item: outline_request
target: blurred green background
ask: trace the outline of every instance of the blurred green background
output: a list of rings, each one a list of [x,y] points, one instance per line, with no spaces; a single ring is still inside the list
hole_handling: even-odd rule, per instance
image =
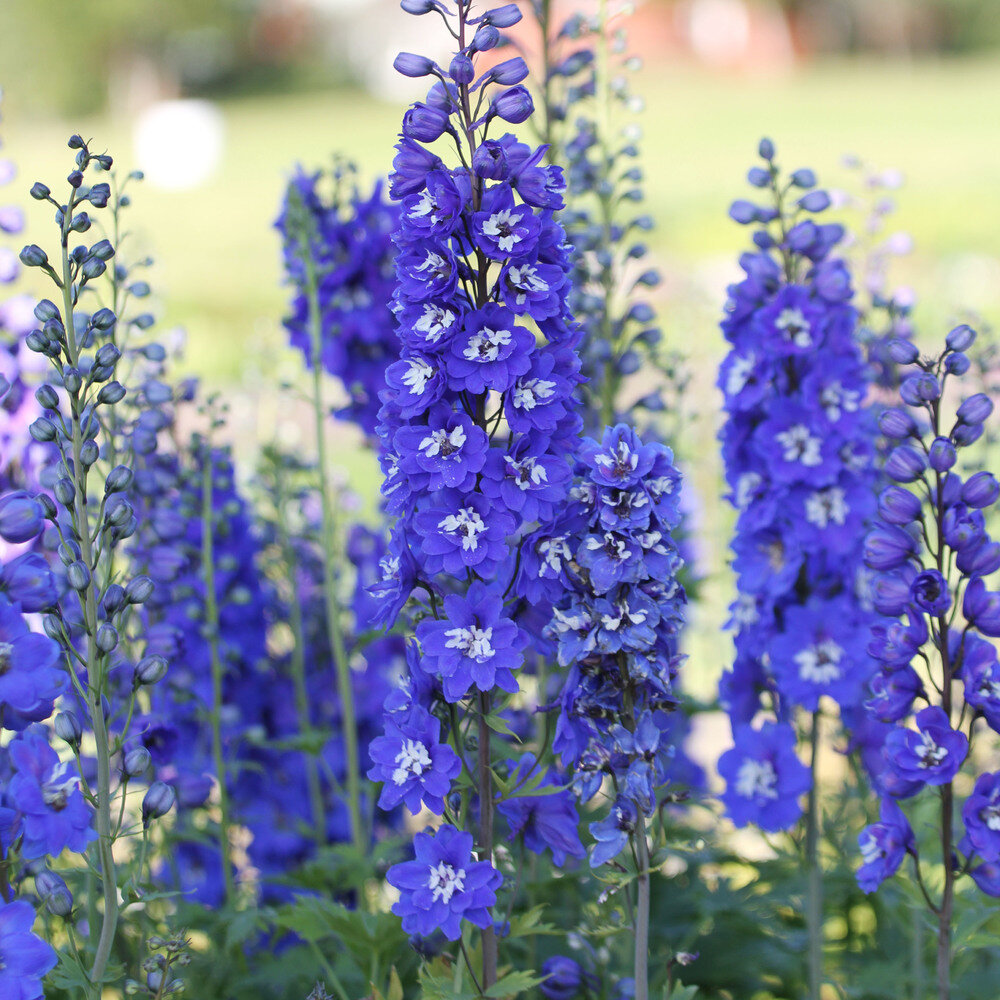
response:
[[[3,138],[22,175],[4,196],[23,195],[31,240],[46,243],[49,211],[25,197],[33,179],[56,185],[69,169],[68,133],[78,131],[113,153],[120,167],[145,166],[151,177],[134,191],[132,256],[151,252],[158,262],[151,276],[161,328],[187,329],[186,367],[233,398],[237,431],[245,442],[269,438],[275,421],[294,424],[276,389],[279,376],[293,377],[300,363],[283,348],[279,241],[272,225],[292,165],[322,166],[335,151],[350,155],[369,179],[386,173],[405,103],[421,94],[392,81],[391,60],[398,48],[423,51],[439,27],[409,18],[390,0],[100,0],[82,5],[63,0],[0,0],[0,82],[5,88]],[[693,376],[688,429],[678,447],[692,461],[694,485],[704,501],[704,556],[711,575],[693,634],[692,651],[721,666],[720,628],[729,582],[723,569],[729,514],[718,499],[720,475],[714,440],[719,413],[713,375],[724,350],[717,319],[747,235],[726,218],[728,202],[747,193],[744,177],[761,134],[771,135],[785,167],[812,166],[828,187],[858,184],[840,163],[847,152],[904,175],[892,226],[911,234],[916,250],[895,263],[890,283],[914,288],[917,325],[929,340],[970,311],[992,325],[1000,316],[1000,3],[988,0],[648,0],[634,14],[629,35],[645,62],[632,87],[646,102],[636,119],[642,127],[648,208],[659,225],[649,243],[666,280],[656,294],[668,343],[688,356]],[[163,101],[199,99],[197,127],[179,140],[149,112]],[[374,496],[376,474],[371,461],[346,446],[338,455],[360,495]],[[193,163],[194,182],[176,183]]]

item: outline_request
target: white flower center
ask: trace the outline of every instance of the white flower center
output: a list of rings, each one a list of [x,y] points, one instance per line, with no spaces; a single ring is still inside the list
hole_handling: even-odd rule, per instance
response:
[[[759,613],[757,607],[756,599],[750,595],[740,595],[732,607],[733,620],[738,626],[742,627],[754,624],[759,620]]]
[[[812,345],[812,339],[808,322],[801,310],[794,308],[786,308],[778,316],[774,325],[782,332],[787,340],[796,347],[804,348]]]
[[[824,685],[836,680],[841,676],[840,661],[844,653],[844,649],[831,639],[826,639],[799,652],[794,658],[799,668],[799,675],[801,679],[812,683]]]
[[[757,360],[753,354],[736,356],[729,370],[726,378],[725,391],[728,395],[733,396],[741,392],[748,382]]]
[[[802,424],[797,424],[784,431],[777,433],[776,438],[783,448],[783,459],[787,462],[798,462],[807,466],[815,466],[821,464],[821,440],[817,437],[811,435],[808,428]]]
[[[996,803],[988,806],[982,811],[981,815],[985,819],[988,829],[995,831],[1000,830],[1000,803]]]
[[[754,472],[748,472],[741,475],[738,479],[735,494],[736,507],[740,510],[745,510],[750,504],[763,480],[761,474]]]
[[[935,743],[933,737],[925,731],[920,734],[920,744],[917,750],[917,754],[920,759],[920,767],[925,768],[937,767],[947,756],[947,750]]]
[[[860,402],[860,393],[852,390],[846,390],[838,380],[824,387],[820,395],[820,402],[828,418],[832,421],[838,421],[843,412],[853,412],[857,410]]]
[[[839,487],[832,487],[812,493],[806,500],[805,508],[807,520],[811,523],[821,528],[825,528],[832,523],[839,525],[843,525],[849,512],[849,508],[846,502],[845,491]]]
[[[408,368],[402,378],[402,382],[409,387],[410,393],[414,395],[422,395],[428,382],[434,376],[434,370],[428,363],[421,359],[414,358],[408,361]]]
[[[638,455],[632,452],[627,443],[620,440],[613,454],[598,453],[595,459],[596,464],[608,473],[616,478],[622,478],[634,472],[638,464]]]
[[[436,866],[429,868],[429,878],[426,886],[432,891],[433,902],[449,903],[455,892],[464,891],[465,870],[460,868],[457,872],[451,865],[442,861]]]
[[[433,765],[426,747],[422,741],[407,739],[395,759],[397,766],[392,775],[393,781],[396,785],[402,785],[412,777],[419,777]]]
[[[483,328],[471,337],[463,352],[463,356],[469,361],[486,362],[492,362],[498,359],[500,352],[500,347],[510,345],[512,338],[511,330],[494,330]]]
[[[538,552],[542,560],[543,568],[549,568],[553,573],[558,574],[562,571],[563,561],[569,562],[572,557],[572,552],[567,542],[567,536],[560,536],[544,540],[538,544]]]
[[[438,457],[447,458],[459,452],[466,441],[466,434],[463,427],[459,426],[449,431],[442,429],[434,430],[420,442],[419,449],[429,457]]]
[[[509,284],[521,292],[516,297],[517,304],[523,304],[527,297],[527,292],[536,292],[547,291],[549,286],[537,273],[536,269],[529,264],[509,267],[507,272]]]
[[[475,551],[478,547],[478,536],[486,531],[486,526],[480,515],[472,508],[462,508],[455,514],[448,515],[439,522],[438,527],[452,535],[460,535],[462,539],[462,549],[466,551]]]
[[[512,477],[519,488],[524,491],[547,481],[547,474],[544,466],[538,464],[534,458],[528,458],[521,461],[516,461],[509,456],[505,456],[508,475]]]
[[[459,650],[466,657],[481,663],[495,656],[495,651],[491,644],[493,627],[480,628],[474,625],[467,627],[461,627],[446,630],[445,635],[449,638],[445,647]]]
[[[450,310],[435,304],[427,303],[421,316],[414,325],[415,330],[422,334],[426,341],[433,343],[439,340],[453,325],[455,321],[455,316]]]
[[[776,788],[777,776],[773,765],[770,761],[747,758],[742,763],[737,774],[736,785],[736,793],[742,797],[751,798],[761,797],[769,799],[778,799],[778,793]]]
[[[516,408],[530,411],[540,402],[546,400],[554,394],[555,382],[539,379],[530,379],[528,380],[520,380],[516,383],[513,394],[513,403]]]
[[[511,210],[505,209],[491,215],[483,226],[483,232],[488,236],[493,238],[499,248],[508,253],[514,248],[515,244],[521,242],[521,236],[515,232],[514,227],[518,219]]]
[[[876,861],[883,856],[883,852],[879,845],[878,840],[873,833],[866,833],[864,840],[859,845],[862,858],[864,864],[870,864]]]

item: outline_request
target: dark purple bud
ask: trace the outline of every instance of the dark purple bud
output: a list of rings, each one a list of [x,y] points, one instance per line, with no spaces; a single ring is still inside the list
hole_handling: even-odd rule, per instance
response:
[[[67,917],[71,914],[73,907],[73,897],[64,879],[56,873],[48,869],[44,869],[34,874],[34,883],[36,892],[45,905],[49,912],[58,917]]]
[[[530,93],[522,86],[515,86],[496,96],[491,103],[491,113],[511,124],[520,124],[527,120],[535,110]]]
[[[477,147],[472,159],[472,166],[478,176],[493,180],[505,180],[509,175],[509,166],[505,149],[502,144],[494,140],[487,140]]]
[[[885,473],[891,478],[900,483],[909,483],[918,480],[926,469],[926,460],[924,454],[911,446],[901,445],[892,450],[885,464]]]
[[[11,543],[21,543],[29,541],[40,534],[44,526],[44,512],[40,504],[33,498],[22,490],[4,495],[0,500],[0,537]]]
[[[497,28],[491,25],[483,25],[477,31],[472,42],[471,48],[478,52],[482,52],[490,50],[496,47],[500,40],[500,33]]]
[[[793,186],[801,188],[811,188],[815,186],[817,182],[815,174],[811,169],[805,168],[800,168],[792,173],[790,177],[790,181]]]
[[[69,585],[72,589],[81,592],[86,589],[90,582],[91,576],[87,566],[80,560],[72,562],[67,568],[66,573],[66,578]]]
[[[985,635],[994,638],[1000,637],[1000,594],[988,591],[982,578],[977,576],[968,583],[963,601],[963,614],[967,621]]]
[[[900,440],[915,434],[917,429],[915,420],[908,412],[900,408],[893,408],[883,411],[879,416],[878,421],[881,432],[888,438]]]
[[[50,189],[44,183],[35,181],[30,190],[31,197],[36,200],[44,200],[51,195]]]
[[[29,435],[36,441],[42,443],[54,441],[57,435],[56,426],[51,420],[41,417],[32,422],[29,426]]]
[[[909,603],[911,583],[916,574],[910,565],[899,571],[882,573],[875,577],[871,586],[871,597],[873,605],[880,614],[894,617],[903,613]]]
[[[82,727],[76,715],[70,711],[64,711],[56,715],[54,722],[54,729],[57,736],[72,747],[78,747],[82,739]]]
[[[130,778],[139,777],[147,771],[153,761],[149,750],[144,746],[140,746],[132,749],[126,754],[123,760],[123,773]]]
[[[956,416],[960,422],[972,425],[980,424],[988,418],[993,410],[993,404],[989,397],[983,393],[977,393],[965,399],[957,409]]]
[[[432,0],[401,0],[400,7],[407,13],[418,16],[423,15],[439,8],[439,5]]]
[[[429,58],[416,54],[401,52],[396,56],[393,65],[397,72],[409,78],[419,78],[430,74],[434,71],[435,63]]]
[[[35,397],[40,406],[44,409],[53,410],[57,410],[59,406],[59,400],[58,395],[53,387],[47,383],[40,386],[35,392]]]
[[[500,29],[511,27],[522,19],[522,13],[516,4],[506,4],[487,12],[483,19],[483,23],[495,26]]]
[[[68,477],[63,477],[56,482],[53,489],[53,493],[60,504],[67,508],[71,507],[74,503],[76,492],[76,488],[73,480]]]
[[[132,484],[134,477],[132,470],[128,467],[123,465],[119,465],[112,469],[107,478],[105,485],[105,493],[109,494],[123,491],[128,489]]]
[[[933,441],[929,450],[929,463],[932,469],[937,472],[945,472],[953,467],[957,459],[957,452],[952,442],[948,438],[938,437]]]
[[[962,574],[968,576],[988,576],[1000,568],[1000,544],[991,540],[984,535],[974,544],[970,544],[959,550],[956,560],[956,565]]]
[[[987,471],[980,471],[971,476],[962,487],[962,501],[970,507],[980,509],[991,506],[1000,498],[1000,485],[994,475]]]
[[[91,318],[91,326],[96,329],[105,332],[113,328],[118,320],[112,309],[105,307],[96,311]],[[121,352],[112,344],[104,344],[97,352],[98,363],[103,365],[114,364]],[[105,348],[113,348],[114,360],[109,360],[109,355]]]
[[[162,817],[168,813],[173,806],[176,798],[176,794],[173,788],[162,781],[157,780],[150,786],[145,795],[142,804],[142,815],[143,827],[147,829],[151,819]]]
[[[914,605],[922,611],[934,617],[938,617],[946,613],[951,605],[951,597],[946,580],[938,570],[932,569],[919,572],[911,585],[911,599]]]
[[[90,247],[90,256],[105,262],[114,257],[115,251],[112,243],[108,239],[104,239]]]
[[[758,153],[761,158],[769,161],[773,160],[775,153],[775,148],[773,143],[770,139],[765,137],[760,140],[758,147]]]
[[[106,206],[110,198],[110,185],[102,182],[91,187],[88,198],[93,206],[99,208],[107,207]]]
[[[971,363],[967,355],[963,353],[955,353],[948,356],[945,361],[945,370],[950,374],[957,376],[963,375],[969,370]]]
[[[546,960],[542,965],[541,974],[545,978],[540,987],[540,993],[548,1000],[571,1000],[581,994],[585,987],[584,980],[584,970],[575,960],[569,957],[556,955]]]
[[[969,325],[963,324],[956,327],[949,332],[946,338],[946,345],[949,350],[959,352],[965,352],[971,347],[976,338],[976,333]]]
[[[439,138],[446,130],[449,124],[449,116],[444,110],[430,107],[425,104],[416,104],[406,111],[403,118],[402,131],[404,136],[420,142],[432,142]]]
[[[80,135],[73,133],[67,143],[67,144],[70,149],[84,149],[85,145],[84,141]]]
[[[81,448],[81,461],[85,466],[90,467],[96,462],[99,457],[99,449],[96,443],[92,440],[86,440]]]
[[[157,655],[150,655],[140,660],[135,669],[134,680],[137,686],[151,686],[159,682],[167,672],[167,662],[164,657]]]
[[[913,537],[900,527],[892,526],[875,528],[867,534],[864,543],[864,563],[871,569],[881,571],[893,570],[901,567],[917,554],[918,546]]]
[[[952,429],[951,438],[955,442],[956,446],[961,447],[969,446],[980,438],[984,431],[984,424],[965,424],[959,423]]]
[[[114,583],[108,586],[103,596],[102,603],[107,613],[112,614],[121,609],[125,604],[125,594],[124,589],[120,584]]]
[[[919,357],[919,351],[913,343],[907,340],[897,338],[890,342],[888,350],[891,359],[898,364],[911,364],[917,361]]]
[[[495,82],[503,86],[510,86],[521,83],[528,75],[528,68],[523,58],[516,57],[497,64],[489,73],[489,77]]]
[[[830,206],[831,202],[830,196],[826,191],[820,190],[815,190],[808,193],[799,199],[798,203],[801,208],[812,213],[818,213],[824,211]]]
[[[899,486],[893,485],[886,488],[879,496],[879,513],[883,520],[890,524],[901,526],[911,523],[920,517],[922,506],[921,500],[911,492]]]
[[[475,75],[475,71],[473,63],[469,56],[463,53],[457,53],[453,58],[449,66],[449,75],[454,82],[459,85],[471,83]]]
[[[756,222],[759,216],[759,210],[758,206],[751,202],[744,199],[738,199],[732,203],[729,209],[729,216],[740,225],[747,225]]]

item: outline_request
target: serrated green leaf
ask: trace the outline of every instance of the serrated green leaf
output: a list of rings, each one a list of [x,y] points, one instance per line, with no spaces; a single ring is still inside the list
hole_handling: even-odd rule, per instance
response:
[[[485,991],[485,996],[499,1000],[503,998],[514,997],[541,984],[546,977],[538,977],[533,972],[516,971],[507,974],[502,977],[492,986]]]

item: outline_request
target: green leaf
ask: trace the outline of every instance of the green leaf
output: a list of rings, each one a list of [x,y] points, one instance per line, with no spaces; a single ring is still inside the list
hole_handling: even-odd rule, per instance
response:
[[[492,998],[501,998],[514,997],[521,993],[531,990],[543,982],[546,977],[538,977],[533,972],[515,971],[504,976],[496,983],[485,991],[485,996]]]

